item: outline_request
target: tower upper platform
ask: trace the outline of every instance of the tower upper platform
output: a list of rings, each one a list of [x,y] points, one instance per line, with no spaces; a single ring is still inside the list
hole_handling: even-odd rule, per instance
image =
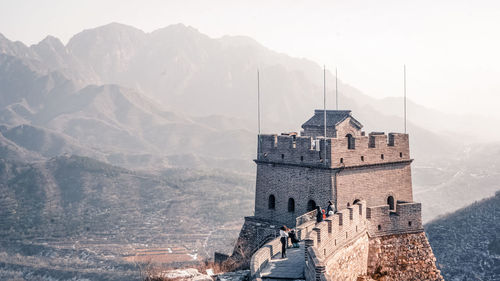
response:
[[[411,161],[410,156],[408,134],[394,133],[372,132],[367,135],[360,129],[364,126],[352,116],[350,110],[326,110],[326,117],[327,136],[324,138],[324,110],[315,110],[314,115],[302,125],[303,131],[299,137],[296,133],[278,134],[259,134],[259,141],[257,161],[280,164],[287,164],[314,167],[331,168],[340,168]]]

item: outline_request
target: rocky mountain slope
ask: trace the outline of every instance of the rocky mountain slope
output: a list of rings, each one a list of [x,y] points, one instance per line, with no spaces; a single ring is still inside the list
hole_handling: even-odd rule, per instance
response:
[[[4,137],[29,151],[47,157],[51,157],[66,153],[88,156],[111,163],[135,169],[141,168],[158,169],[173,166],[167,162],[170,156],[175,166],[179,165],[177,158],[209,157],[218,158],[212,163],[224,165],[222,159],[232,162],[242,159],[250,159],[254,148],[250,131],[219,124],[217,117],[211,117],[212,124],[163,110],[152,101],[135,91],[115,85],[87,86],[78,90],[76,85],[58,72],[42,73],[33,69],[24,60],[6,55],[0,55],[0,92],[2,96],[0,118],[3,128],[0,132]],[[251,165],[241,164],[246,167]]]
[[[190,169],[178,169],[166,170],[158,174],[135,172],[96,161],[90,158],[73,156],[58,156],[47,161],[30,164],[0,159],[0,279],[5,280],[19,276],[29,280],[48,280],[78,277],[94,280],[122,280],[126,276],[128,281],[137,278],[138,270],[133,263],[125,262],[124,257],[138,255],[138,249],[160,249],[184,247],[189,251],[184,255],[194,261],[212,256],[214,249],[227,250],[232,248],[230,236],[237,236],[237,229],[227,228],[228,224],[241,219],[251,207],[253,196],[253,179],[233,173],[221,171],[198,171]]]
[[[442,217],[426,225],[426,232],[444,278],[451,281],[466,280],[499,280],[500,276],[500,192],[497,192],[494,197],[482,200],[475,203],[454,213]]]
[[[0,34],[0,161],[2,165],[0,187],[1,242],[0,259],[6,272],[41,272],[37,278],[52,270],[64,272],[65,268],[56,262],[41,269],[37,264],[50,264],[49,259],[61,261],[75,258],[82,266],[70,265],[80,273],[101,263],[113,263],[114,268],[122,268],[122,257],[133,254],[133,249],[181,245],[193,256],[196,249],[209,257],[210,251],[223,249],[229,237],[235,237],[241,217],[252,214],[254,167],[252,162],[256,149],[256,68],[261,70],[263,132],[297,131],[317,107],[322,107],[322,69],[315,63],[275,52],[246,37],[232,36],[211,38],[190,27],[174,25],[149,33],[121,24],[114,23],[78,33],[65,45],[56,38],[48,37],[36,45],[29,46],[11,41]],[[411,144],[414,166],[415,199],[423,203],[426,220],[491,195],[498,189],[498,144],[470,144],[482,137],[476,124],[488,125],[492,120],[467,116],[456,118],[409,103]],[[402,131],[403,123],[400,112],[394,109],[401,100],[376,100],[339,81],[341,108],[352,109],[354,116],[364,124],[367,131]],[[333,97],[334,76],[327,73],[328,96]],[[470,188],[476,192],[464,196]],[[475,137],[461,138],[464,133]]]

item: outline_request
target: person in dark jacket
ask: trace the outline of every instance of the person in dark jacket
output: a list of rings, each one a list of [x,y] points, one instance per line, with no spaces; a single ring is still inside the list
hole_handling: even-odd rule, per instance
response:
[[[317,215],[316,213],[317,218],[315,219],[317,219],[317,223],[322,222],[323,220],[323,214],[321,209],[320,206],[318,206],[316,207]]]
[[[300,247],[298,243],[300,242],[297,237],[295,229],[291,229],[289,232],[289,237],[294,248],[298,248]]]
[[[288,241],[288,229],[286,226],[282,226],[280,229],[280,241],[282,245],[282,250],[281,255],[282,253],[282,258],[286,258],[286,252]]]
[[[326,216],[330,216],[334,214],[335,214],[335,206],[332,200],[331,200],[327,203],[329,204],[327,208],[326,214],[328,215]]]

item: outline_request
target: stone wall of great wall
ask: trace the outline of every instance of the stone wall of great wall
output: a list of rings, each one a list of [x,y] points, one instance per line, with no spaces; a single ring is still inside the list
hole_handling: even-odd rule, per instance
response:
[[[323,279],[330,280],[354,280],[359,275],[366,273],[367,268],[368,250],[368,222],[366,218],[366,203],[362,201],[329,217],[312,229],[305,241],[306,249],[306,259],[308,263],[305,270],[306,279],[313,280]]]
[[[424,232],[417,233],[390,235],[372,238],[369,245],[368,271],[366,280],[379,280],[382,278],[387,281],[406,280],[426,280],[433,281],[444,280],[435,264],[436,260],[431,247]]]
[[[385,280],[443,280],[435,264],[435,259],[429,244],[425,236],[420,219],[420,203],[398,203],[395,211],[390,211],[388,205],[366,208],[366,202],[361,201],[346,209],[340,211],[320,223],[315,222],[310,215],[299,224],[297,229],[305,242],[305,277],[307,281],[320,280],[352,280],[378,278],[384,276]],[[281,250],[279,238],[275,238],[258,249],[252,257],[250,262],[251,276],[255,279],[259,277],[259,272],[274,255],[279,255]]]
[[[249,264],[252,279],[255,279],[259,277],[261,271],[273,257],[281,253],[281,245],[280,240],[277,233],[275,238],[266,243],[255,251],[255,252],[251,257]],[[297,217],[297,228],[296,226],[297,238],[302,241],[313,229],[316,225],[315,221],[316,217],[316,211],[314,210]]]
[[[252,257],[257,250],[263,247],[267,242],[271,241],[278,236],[280,225],[271,221],[267,221],[253,217],[245,217],[245,221],[240,232],[238,239],[233,250],[233,253],[230,258],[236,265],[237,268],[248,268]]]

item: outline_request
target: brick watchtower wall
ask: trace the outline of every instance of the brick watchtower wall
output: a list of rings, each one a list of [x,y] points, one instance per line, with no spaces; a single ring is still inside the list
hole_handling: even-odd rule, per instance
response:
[[[352,211],[351,207],[357,203],[362,201],[366,209],[366,217],[369,221],[366,227],[371,238],[392,234],[418,233],[422,231],[420,204],[413,202],[411,179],[411,162],[408,135],[396,133],[387,134],[374,132],[367,135],[361,131],[362,125],[350,115],[350,111],[327,111],[327,137],[319,136],[324,130],[323,111],[317,110],[312,118],[303,124],[304,131],[300,137],[296,133],[279,135],[273,134],[263,134],[258,136],[257,167],[255,205],[255,216],[246,218],[231,258],[241,266],[246,267],[252,254],[267,241],[277,234],[280,225],[295,226],[296,218],[311,210],[316,204],[326,209],[328,201],[332,200],[339,211],[347,209]]]
[[[260,163],[257,168],[257,180],[256,197],[255,212],[256,217],[270,220],[278,222],[289,227],[295,227],[295,218],[309,211],[308,205],[311,200],[323,207],[327,205],[328,200],[334,197],[332,186],[332,172],[327,169],[308,168],[304,167],[274,164],[266,164]],[[274,207],[270,206],[269,197],[274,196],[275,200]]]
[[[319,205],[325,208],[329,200],[334,199],[333,184],[333,172],[328,166],[327,159],[329,152],[325,146],[325,141],[319,142],[315,145],[311,137],[260,135],[259,140],[260,144],[258,156],[256,160],[257,166],[255,210],[255,217],[275,221],[290,227],[295,226],[295,218],[311,210],[311,203]]]
[[[355,200],[366,200],[368,206],[374,206],[386,204],[390,195],[394,202],[400,201],[413,202],[410,165],[413,159],[410,159],[408,135],[404,134],[391,133],[387,135],[382,133],[372,133],[368,136],[361,136],[354,138],[353,146],[349,147],[347,138],[332,139],[331,167],[339,169],[335,183],[337,194],[337,203],[340,209],[352,205]]]
[[[320,138],[314,139],[309,136],[283,135],[259,135],[259,154],[256,160],[257,166],[257,176],[255,210],[255,217],[281,222],[289,226],[293,226],[296,217],[310,210],[307,205],[311,200],[325,209],[328,201],[333,200],[340,209],[346,208],[357,201],[365,200],[368,206],[375,206],[387,204],[390,196],[395,205],[397,201],[412,202],[411,167],[412,160],[409,155],[408,135],[392,133],[388,135],[381,133],[372,133],[368,136],[360,135],[352,138],[350,145],[348,138]],[[293,208],[289,208],[289,202],[293,200]]]

